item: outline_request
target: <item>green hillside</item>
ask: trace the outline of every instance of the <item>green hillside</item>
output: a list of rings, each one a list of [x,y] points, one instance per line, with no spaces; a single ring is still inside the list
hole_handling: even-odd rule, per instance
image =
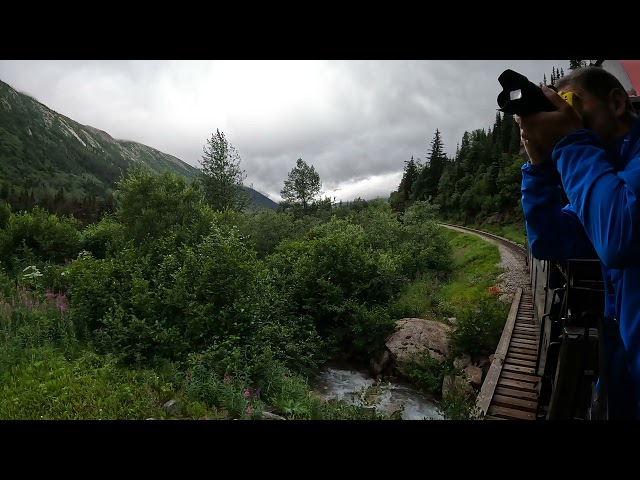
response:
[[[14,209],[29,208],[38,203],[53,210],[56,205],[76,202],[63,213],[74,213],[83,203],[112,202],[111,193],[119,177],[132,165],[143,165],[159,174],[168,170],[190,179],[198,175],[198,169],[173,156],[133,141],[116,140],[107,133],[91,126],[81,124],[49,108],[30,96],[17,91],[0,80],[0,198],[8,200]],[[273,209],[278,205],[246,186],[246,188],[258,205]]]

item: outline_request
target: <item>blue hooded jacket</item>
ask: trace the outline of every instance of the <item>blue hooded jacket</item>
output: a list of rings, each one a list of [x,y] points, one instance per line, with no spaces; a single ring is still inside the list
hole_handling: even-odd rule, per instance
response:
[[[619,335],[625,350],[623,364],[616,365],[629,376],[616,379],[618,383],[631,383],[635,392],[634,404],[626,409],[634,411],[628,415],[640,419],[640,207],[637,202],[640,195],[640,115],[628,133],[620,140],[605,149],[594,132],[584,129],[572,132],[557,143],[552,152],[552,163],[541,165],[524,164],[522,168],[522,204],[525,216],[527,233],[532,255],[541,260],[560,261],[576,258],[600,258],[604,278],[611,279],[612,293],[605,280],[605,317],[615,318],[619,327]],[[561,184],[570,203],[562,208]],[[611,388],[615,388],[614,379],[609,380]]]

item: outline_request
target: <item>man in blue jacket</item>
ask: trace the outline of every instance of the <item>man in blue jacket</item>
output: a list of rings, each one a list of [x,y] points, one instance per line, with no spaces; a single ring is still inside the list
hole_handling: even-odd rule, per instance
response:
[[[560,261],[572,258],[588,258],[596,253],[600,260],[605,281],[605,321],[607,332],[606,347],[608,419],[640,419],[640,205],[640,118],[635,111],[625,89],[616,77],[602,68],[592,66],[571,71],[554,84],[559,91],[572,92],[579,97],[582,107],[582,116],[551,89],[543,87],[544,93],[558,110],[516,118],[529,160],[522,168],[522,202],[532,256],[543,260]],[[570,203],[563,207],[561,185]]]

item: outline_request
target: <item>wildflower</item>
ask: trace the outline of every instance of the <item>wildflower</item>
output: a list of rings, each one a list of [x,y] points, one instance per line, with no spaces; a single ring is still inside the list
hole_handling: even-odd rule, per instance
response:
[[[250,396],[250,391],[248,389],[243,392],[244,399],[245,398],[249,398]]]
[[[247,407],[245,411],[245,412],[247,415],[251,415],[252,411],[250,407]]]
[[[229,383],[230,381],[230,376],[228,372],[229,371],[225,372],[223,379],[224,383]]]
[[[47,290],[45,295],[46,295],[47,298],[51,298],[55,297],[55,294],[52,292],[48,290]]]

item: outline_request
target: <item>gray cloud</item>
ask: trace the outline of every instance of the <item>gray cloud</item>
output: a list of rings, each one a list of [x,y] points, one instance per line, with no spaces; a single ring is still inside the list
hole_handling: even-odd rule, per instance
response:
[[[404,162],[411,157],[425,159],[436,130],[440,130],[447,155],[453,156],[464,132],[493,126],[496,113],[496,98],[500,90],[496,77],[507,68],[515,69],[537,83],[550,76],[552,67],[568,70],[569,60],[509,60],[269,61],[150,61],[146,60],[90,61],[0,61],[0,79],[20,91],[31,95],[52,109],[77,121],[104,130],[116,138],[137,141],[173,155],[197,167],[207,138],[219,128],[240,154],[248,183],[277,201],[287,175],[299,157],[315,167],[320,176],[326,194],[346,201],[361,198],[385,197],[398,186]]]

